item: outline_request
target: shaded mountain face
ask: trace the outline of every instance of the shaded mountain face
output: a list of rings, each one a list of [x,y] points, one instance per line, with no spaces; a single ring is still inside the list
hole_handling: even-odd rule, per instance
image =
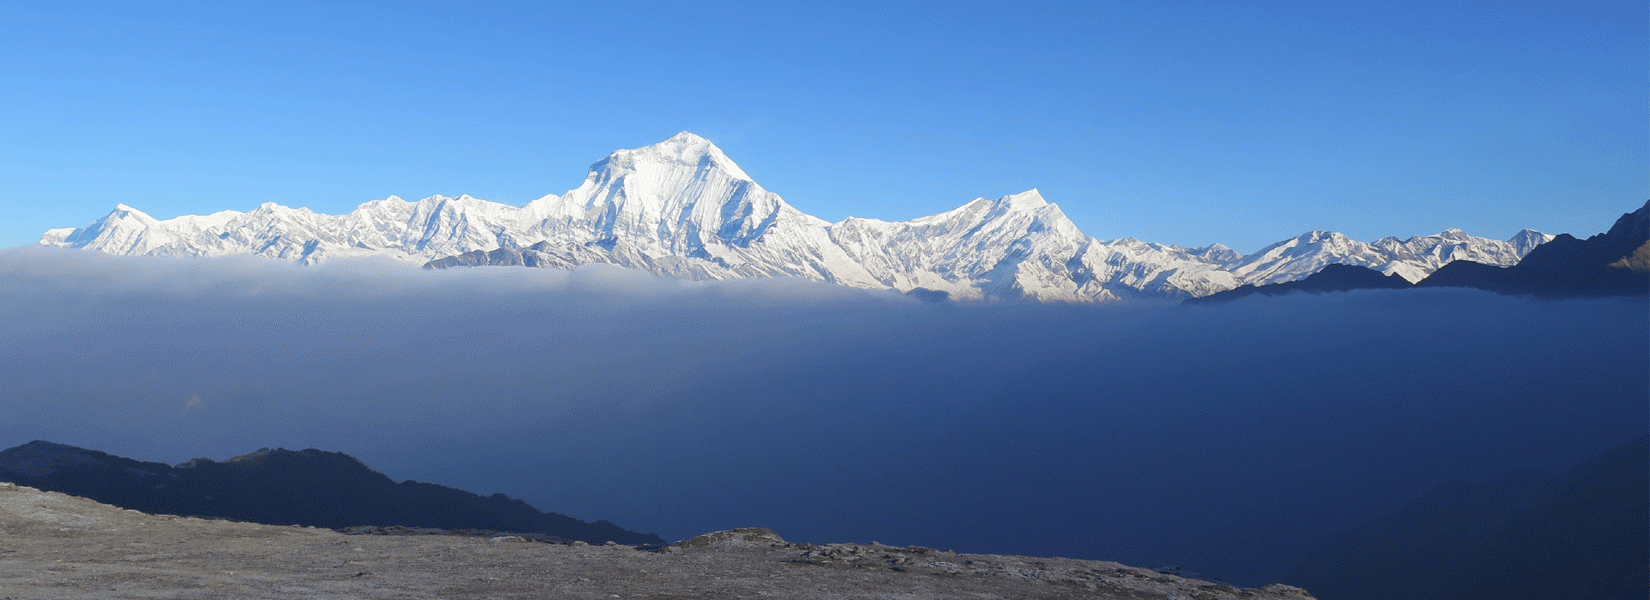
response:
[[[1416,281],[1450,261],[1467,260],[1509,266],[1551,236],[1527,230],[1505,241],[1473,237],[1455,228],[1436,235],[1363,243],[1334,232],[1312,231],[1245,257],[1221,245],[1192,249],[1125,238],[1106,242],[1084,235],[1059,209],[1034,190],[990,200],[979,198],[947,212],[902,222],[852,217],[834,224],[803,213],[752,180],[712,142],[684,131],[654,146],[618,151],[591,166],[582,185],[562,195],[549,195],[518,207],[472,198],[433,196],[413,203],[396,197],[364,203],[346,215],[329,215],[267,203],[250,212],[229,211],[159,220],[125,204],[85,228],[48,230],[41,245],[89,249],[120,255],[199,256],[250,254],[311,265],[342,257],[383,256],[435,268],[466,266],[523,266],[567,269],[587,264],[610,264],[669,276],[702,279],[793,277],[869,289],[942,292],[951,298],[1089,302],[1136,297],[1165,298],[1198,297],[1244,285],[1295,281],[1330,264],[1354,264]]]
[[[1606,232],[1581,241],[1565,233],[1543,244],[1536,244],[1529,238],[1527,254],[1512,267],[1504,267],[1464,258],[1444,264],[1430,275],[1414,284],[1394,273],[1385,275],[1373,269],[1345,264],[1330,264],[1303,279],[1268,285],[1249,284],[1186,301],[1194,303],[1224,302],[1251,295],[1277,296],[1295,292],[1317,293],[1363,289],[1407,289],[1413,287],[1468,287],[1504,294],[1552,298],[1650,295],[1650,201],[1645,206],[1623,216]]]
[[[540,512],[522,501],[496,494],[488,497],[438,485],[408,481],[397,483],[345,454],[309,449],[299,451],[266,449],[220,462],[199,458],[176,466],[139,461],[67,445],[37,441],[0,451],[0,480],[87,498],[109,504],[155,514],[214,517],[279,525],[293,524],[331,528],[369,525],[491,530],[541,534],[599,544],[608,541],[637,545],[664,544],[658,536],[627,531],[605,520],[590,523],[555,513]]]
[[[1290,580],[1324,597],[1346,600],[1382,600],[1393,598],[1420,600],[1596,600],[1611,598],[1646,598],[1650,587],[1650,446],[1643,437],[1559,475],[1515,473],[1480,483],[1457,481],[1440,487],[1400,511],[1365,524],[1319,546],[1290,575]]]
[[[1414,286],[1409,281],[1395,274],[1387,274],[1365,267],[1341,264],[1331,264],[1301,280],[1261,286],[1247,285],[1199,298],[1188,299],[1186,303],[1219,303],[1253,295],[1276,296],[1296,292],[1319,293],[1365,289],[1407,289]]]
[[[1505,294],[1545,297],[1593,297],[1650,295],[1650,272],[1637,267],[1650,239],[1650,201],[1643,206],[1619,218],[1607,232],[1583,240],[1567,235],[1561,235],[1533,250],[1515,265],[1507,268],[1467,261],[1459,261],[1446,265],[1418,283],[1417,287],[1470,287]]]

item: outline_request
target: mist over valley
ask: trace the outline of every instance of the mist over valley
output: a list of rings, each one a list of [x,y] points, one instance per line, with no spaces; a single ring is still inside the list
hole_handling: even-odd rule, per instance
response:
[[[1557,474],[1646,433],[1650,326],[1643,298],[1536,300],[1457,289],[1380,290],[1244,299],[1217,305],[932,304],[890,291],[865,291],[794,279],[683,282],[615,268],[414,270],[364,259],[307,267],[244,257],[185,260],[121,257],[46,248],[0,250],[0,378],[11,414],[0,427],[8,446],[40,438],[160,463],[239,455],[260,447],[317,448],[348,453],[389,476],[520,498],[538,508],[676,539],[741,526],[769,526],[795,542],[880,541],[966,551],[1102,559],[1146,566],[1176,565],[1247,586],[1277,581],[1310,544],[1398,510],[1446,484],[1489,480],[1517,471]]]

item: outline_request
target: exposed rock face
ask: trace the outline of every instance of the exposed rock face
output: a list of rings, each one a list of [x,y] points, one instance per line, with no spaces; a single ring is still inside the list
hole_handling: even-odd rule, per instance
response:
[[[1640,272],[1650,272],[1650,241],[1638,247],[1634,252],[1611,264],[1608,266]]]
[[[486,497],[438,485],[409,481],[397,483],[345,454],[311,449],[299,451],[266,449],[222,462],[199,458],[176,466],[138,461],[66,445],[37,441],[0,452],[0,480],[91,498],[98,501],[152,513],[225,518],[271,524],[293,524],[332,528],[371,525],[530,532],[595,543],[664,544],[658,536],[627,531],[607,521],[588,523],[561,514],[540,512],[526,503],[497,494]]]
[[[767,530],[739,530],[701,536],[711,543],[669,547],[671,551],[647,551],[624,545],[523,543],[523,538],[352,536],[333,531],[151,515],[101,504],[86,499],[0,483],[0,530],[6,542],[0,565],[0,589],[10,596],[56,600],[95,597],[235,598],[251,600],[301,598],[444,598],[454,600],[536,598],[669,598],[689,600],[761,597],[811,599],[933,598],[1123,600],[1184,598],[1202,600],[1308,600],[1306,591],[1282,584],[1246,590],[1107,562],[948,553],[925,548],[848,544],[821,546],[789,544]]]

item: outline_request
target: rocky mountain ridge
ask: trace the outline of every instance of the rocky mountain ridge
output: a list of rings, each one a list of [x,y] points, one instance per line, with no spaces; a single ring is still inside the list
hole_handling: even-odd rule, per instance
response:
[[[1250,284],[1200,297],[1188,299],[1188,303],[1217,303],[1252,295],[1278,296],[1294,292],[1317,293],[1363,289],[1397,289],[1449,287],[1475,288],[1500,294],[1553,298],[1626,296],[1650,296],[1650,269],[1643,257],[1650,257],[1650,201],[1634,211],[1624,214],[1607,231],[1582,240],[1565,233],[1531,251],[1513,265],[1504,267],[1464,259],[1450,262],[1419,281],[1411,282],[1393,273],[1387,275],[1365,267],[1343,264],[1331,264],[1302,279],[1267,285]]]
[[[59,493],[0,482],[0,531],[6,531],[5,560],[0,566],[0,587],[9,597],[55,599],[106,598],[236,598],[240,599],[351,598],[541,599],[546,598],[668,598],[687,600],[764,597],[806,600],[849,600],[887,598],[1101,599],[1194,598],[1201,600],[1312,600],[1307,591],[1279,583],[1248,589],[1103,561],[972,554],[876,544],[791,544],[766,529],[742,529],[711,533],[653,550],[625,545],[529,543],[521,537],[355,536],[327,530],[145,514]]]
[[[1456,229],[1429,236],[1361,242],[1335,232],[1312,231],[1244,256],[1220,244],[1196,249],[1127,239],[1103,241],[1087,236],[1035,189],[992,200],[978,198],[950,211],[902,222],[852,217],[833,223],[805,214],[755,182],[710,141],[684,131],[649,147],[618,151],[591,166],[584,183],[562,195],[548,195],[518,207],[473,198],[433,196],[412,203],[394,196],[365,203],[346,215],[328,215],[267,203],[250,212],[229,211],[159,220],[123,204],[87,227],[48,230],[41,245],[89,249],[117,255],[198,256],[249,254],[309,264],[353,256],[385,256],[434,268],[498,265],[568,268],[600,262],[693,280],[788,276],[869,289],[941,292],[952,298],[1092,302],[1132,297],[1198,297],[1247,284],[1278,283],[1302,278],[1331,263],[1365,266],[1416,281],[1451,261],[1470,260],[1500,266],[1511,265],[1551,236],[1528,229],[1505,241],[1474,237]]]
[[[1516,471],[1479,481],[1456,479],[1443,484],[1395,513],[1382,516],[1318,543],[1292,571],[1290,579],[1328,597],[1349,600],[1415,599],[1420,600],[1540,600],[1650,597],[1650,476],[1650,444],[1643,436],[1558,473]]]
[[[1506,269],[1467,260],[1445,266],[1416,284],[1421,287],[1472,287],[1503,294],[1549,297],[1588,297],[1650,295],[1650,274],[1635,257],[1646,255],[1650,245],[1650,201],[1636,210],[1623,215],[1606,231],[1583,240],[1563,233]]]
[[[339,529],[354,526],[399,526],[447,529],[478,529],[542,534],[590,543],[664,544],[658,536],[627,531],[605,520],[589,523],[560,514],[540,512],[524,502],[498,494],[487,497],[439,485],[410,481],[396,482],[345,454],[315,450],[264,449],[221,462],[200,458],[174,466],[130,459],[86,449],[38,440],[0,452],[0,481],[70,494],[149,513],[224,518],[270,524],[292,524]]]

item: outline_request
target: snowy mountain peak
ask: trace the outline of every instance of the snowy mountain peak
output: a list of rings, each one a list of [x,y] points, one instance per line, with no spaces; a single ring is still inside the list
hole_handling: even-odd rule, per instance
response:
[[[691,146],[710,145],[714,147],[709,140],[692,132],[683,130],[654,145],[661,146],[682,145]]]
[[[1336,263],[1368,266],[1416,280],[1454,259],[1508,266],[1552,236],[1526,230],[1505,242],[1472,237],[1455,228],[1436,235],[1362,243],[1336,232],[1313,230],[1245,257],[1220,244],[1190,249],[1124,238],[1106,243],[1087,236],[1036,188],[990,200],[978,198],[955,209],[899,223],[853,217],[834,224],[801,212],[755,182],[707,138],[683,131],[651,146],[619,150],[591,166],[582,184],[562,195],[550,194],[518,207],[475,198],[434,195],[413,202],[394,196],[362,203],[349,213],[335,216],[266,202],[250,212],[227,211],[157,220],[125,204],[84,228],[47,230],[41,245],[92,249],[112,254],[175,256],[255,255],[307,264],[354,256],[385,256],[430,267],[509,265],[567,268],[598,262],[696,280],[792,276],[870,289],[929,290],[955,298],[1090,302],[1123,298],[1203,296],[1241,285],[1292,281]]]
[[[656,162],[679,166],[687,166],[701,169],[710,168],[720,169],[736,179],[751,181],[750,177],[709,140],[690,132],[683,131],[658,143],[641,148],[616,151],[607,159],[592,166],[592,171],[616,168],[621,169],[633,168],[637,163]]]
[[[1519,232],[1506,241],[1520,257],[1528,253],[1534,248],[1539,245],[1553,240],[1556,236],[1529,229],[1524,229]]]
[[[1043,197],[1037,189],[1034,188],[1027,191],[1002,197],[996,202],[1000,205],[1003,205],[1015,208],[1029,209],[1040,208],[1049,204]]]
[[[118,202],[116,206],[105,219],[107,220],[129,220],[147,224],[160,222],[146,213],[140,210]]]

